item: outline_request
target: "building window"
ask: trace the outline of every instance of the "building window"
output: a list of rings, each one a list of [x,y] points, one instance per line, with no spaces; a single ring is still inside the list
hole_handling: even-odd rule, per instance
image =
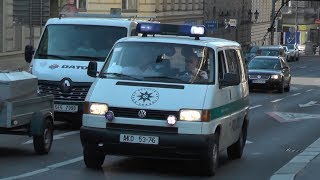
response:
[[[122,0],[122,9],[125,10],[133,11],[137,11],[137,6],[138,8],[137,4],[138,4],[137,2],[139,1],[135,0]]]
[[[87,0],[59,0],[60,13],[61,12],[75,12],[80,11],[82,12],[87,10]]]

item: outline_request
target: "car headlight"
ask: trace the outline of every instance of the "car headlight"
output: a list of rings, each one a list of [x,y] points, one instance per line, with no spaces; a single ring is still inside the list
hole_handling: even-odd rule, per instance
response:
[[[274,79],[279,79],[281,77],[278,75],[272,75],[271,78]]]
[[[88,111],[85,111],[89,114],[100,115],[105,115],[105,114],[108,110],[108,106],[107,104],[95,103],[88,103]]]
[[[181,110],[180,113],[180,120],[187,121],[201,121],[201,119],[202,111],[200,110]]]

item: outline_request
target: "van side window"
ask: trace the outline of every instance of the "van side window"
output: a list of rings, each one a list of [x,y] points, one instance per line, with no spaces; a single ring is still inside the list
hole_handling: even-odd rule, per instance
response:
[[[240,49],[238,49],[236,50],[237,54],[237,58],[240,66],[241,74],[241,82],[242,82],[246,81],[247,73],[246,66],[244,60],[243,55]]]
[[[235,50],[233,49],[228,49],[230,50],[226,50],[226,60],[228,68],[226,69],[228,69],[228,73],[239,74],[239,66],[238,62],[239,62],[237,54]]]
[[[224,53],[223,51],[219,51],[218,54],[218,77],[219,81],[221,79],[223,79],[225,73],[226,73],[225,58]]]

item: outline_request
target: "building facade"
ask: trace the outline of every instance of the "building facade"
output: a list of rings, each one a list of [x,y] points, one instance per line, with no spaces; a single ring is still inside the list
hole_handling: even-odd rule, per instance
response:
[[[218,21],[218,29],[210,32],[210,36],[219,37],[223,38],[237,41],[245,48],[251,45],[255,45],[270,44],[270,35],[267,31],[271,24],[272,0],[238,0],[236,4],[234,0],[205,0],[205,4],[204,13],[205,21]],[[275,43],[278,43],[278,34],[280,33],[275,33]],[[232,26],[227,24],[228,20],[232,22]],[[280,3],[276,3],[276,8],[279,7]]]

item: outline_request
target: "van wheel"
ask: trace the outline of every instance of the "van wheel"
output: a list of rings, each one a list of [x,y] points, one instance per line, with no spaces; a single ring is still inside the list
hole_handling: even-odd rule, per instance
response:
[[[48,154],[51,148],[53,140],[53,122],[48,118],[44,121],[46,121],[45,127],[42,133],[42,135],[38,136],[33,136],[33,144],[35,152],[40,155],[47,154]]]
[[[83,155],[85,164],[87,168],[94,169],[100,169],[103,164],[105,159],[105,155],[96,151],[89,147],[84,146],[83,149]]]
[[[228,158],[232,160],[235,159],[240,159],[242,157],[243,151],[246,141],[246,132],[244,132],[247,128],[245,127],[243,128],[242,128],[240,133],[239,138],[236,142],[227,148],[227,150]]]
[[[216,132],[213,137],[212,143],[209,145],[206,156],[204,156],[202,160],[203,170],[204,175],[211,176],[215,175],[217,169],[219,165],[219,134]]]

